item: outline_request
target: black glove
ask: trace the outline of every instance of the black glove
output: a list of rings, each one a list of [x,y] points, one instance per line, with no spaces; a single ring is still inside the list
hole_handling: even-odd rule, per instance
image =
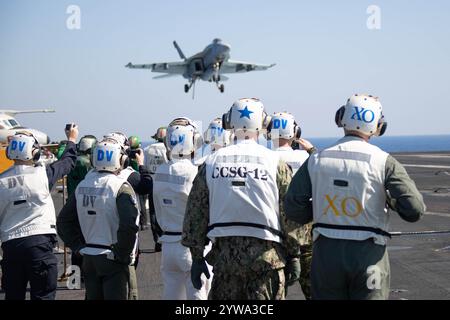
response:
[[[287,262],[287,263],[284,270],[285,274],[286,283],[286,287],[293,285],[294,283],[300,279],[301,267],[299,258],[290,258]]]
[[[199,290],[202,286],[201,277],[202,274],[205,274],[206,278],[209,279],[210,275],[206,262],[204,258],[200,259],[194,259],[192,263],[191,270],[191,280],[193,285],[195,289]]]

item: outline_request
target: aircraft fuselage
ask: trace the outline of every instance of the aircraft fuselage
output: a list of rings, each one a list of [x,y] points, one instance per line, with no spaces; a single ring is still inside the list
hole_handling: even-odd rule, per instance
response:
[[[207,81],[211,80],[214,74],[218,73],[221,64],[225,61],[229,59],[230,55],[230,46],[219,41],[215,41],[209,45],[201,52],[196,54],[188,59],[189,62],[186,71],[183,75],[184,78],[189,79],[195,77]]]

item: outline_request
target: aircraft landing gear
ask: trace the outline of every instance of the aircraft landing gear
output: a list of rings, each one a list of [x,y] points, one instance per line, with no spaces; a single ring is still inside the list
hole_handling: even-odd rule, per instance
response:
[[[221,78],[220,75],[213,75],[212,77],[212,81],[216,82],[216,83],[220,82]]]
[[[224,91],[224,84],[220,84],[218,87],[220,92],[223,93]]]
[[[191,88],[194,84],[195,81],[190,81],[189,84],[185,84],[184,89],[185,93],[188,93]]]

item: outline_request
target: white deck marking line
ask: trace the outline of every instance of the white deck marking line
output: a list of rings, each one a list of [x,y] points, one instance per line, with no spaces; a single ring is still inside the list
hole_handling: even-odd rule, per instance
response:
[[[431,165],[427,165],[411,164],[403,164],[404,167],[415,167],[424,168],[441,169],[450,169],[450,166]]]
[[[428,158],[450,158],[450,154],[432,154],[428,155],[420,154],[400,154],[397,156],[406,157],[411,157]]]
[[[432,215],[437,216],[450,218],[450,213],[446,213],[432,212],[428,212],[428,211],[424,214],[427,215]]]

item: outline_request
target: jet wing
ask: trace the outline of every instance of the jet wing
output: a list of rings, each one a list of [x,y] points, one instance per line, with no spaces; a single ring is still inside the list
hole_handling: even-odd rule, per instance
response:
[[[148,69],[154,72],[170,74],[178,74],[182,75],[185,71],[187,65],[185,61],[179,61],[177,62],[156,63],[144,64],[132,64],[130,61],[125,67],[132,69]]]
[[[0,113],[3,113],[13,117],[18,114],[33,113],[53,113],[56,111],[52,109],[38,109],[36,110],[0,110]]]
[[[266,70],[276,65],[274,64],[267,65],[263,64],[260,64],[248,62],[238,61],[228,60],[223,62],[221,66],[220,71],[221,74],[228,73],[240,73],[254,71],[261,71]]]

